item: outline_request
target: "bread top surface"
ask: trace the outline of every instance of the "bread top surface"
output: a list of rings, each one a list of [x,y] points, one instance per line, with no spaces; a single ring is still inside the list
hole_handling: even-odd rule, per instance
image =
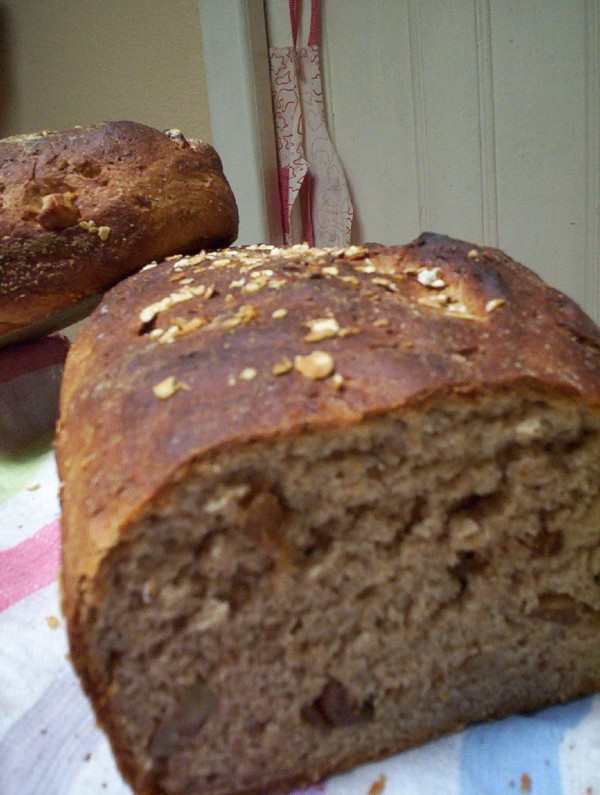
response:
[[[63,490],[63,583],[67,615],[75,611],[79,584],[94,575],[102,559],[149,502],[195,464],[230,446],[349,425],[389,412],[418,410],[432,400],[473,399],[504,389],[519,389],[558,400],[574,400],[594,411],[600,408],[600,331],[574,303],[501,252],[426,233],[411,244],[399,247],[367,246],[333,250],[260,246],[171,260],[145,270],[114,288],[87,322],[69,354],[62,389],[57,455]]]
[[[58,313],[106,289],[149,262],[180,251],[192,251],[229,245],[237,235],[238,216],[235,200],[223,173],[220,158],[210,145],[186,140],[177,130],[166,133],[130,121],[116,121],[62,131],[16,136],[0,141],[0,341],[24,327]]]

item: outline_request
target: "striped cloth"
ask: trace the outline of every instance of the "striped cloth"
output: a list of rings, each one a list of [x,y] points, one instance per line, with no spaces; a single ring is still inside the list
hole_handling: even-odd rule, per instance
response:
[[[117,772],[108,747],[67,660],[66,636],[59,606],[56,579],[59,557],[58,486],[54,458],[48,446],[15,459],[0,458],[0,795],[127,795],[130,791]],[[530,792],[536,795],[600,795],[600,695],[525,717],[521,716],[476,727],[378,763],[363,766],[306,791],[310,795],[504,795]]]

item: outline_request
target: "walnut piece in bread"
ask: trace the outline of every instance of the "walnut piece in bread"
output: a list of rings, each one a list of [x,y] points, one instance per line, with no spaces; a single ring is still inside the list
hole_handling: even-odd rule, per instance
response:
[[[55,132],[16,136],[0,141],[0,346],[37,336],[65,326],[88,313],[105,290],[153,260],[182,252],[192,252],[229,245],[237,235],[238,219],[236,203],[215,150],[206,143],[186,140],[179,131],[163,132],[126,120]]]
[[[600,688],[600,331],[572,302],[500,252],[428,233],[406,247],[356,246],[334,250],[254,246],[164,262],[115,288],[86,324],[69,354],[63,385],[57,452],[63,491],[63,589],[72,658],[122,771],[138,795],[228,795],[284,791],[460,728],[468,723],[577,697]],[[155,386],[167,382],[174,388],[157,396]]]

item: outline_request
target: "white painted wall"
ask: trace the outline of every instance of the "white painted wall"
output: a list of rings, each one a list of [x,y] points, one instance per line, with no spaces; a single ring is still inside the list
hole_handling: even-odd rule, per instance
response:
[[[355,207],[354,241],[405,242],[427,229],[500,247],[581,303],[593,317],[600,320],[599,129],[600,103],[600,0],[322,0],[322,59],[330,129],[348,176]],[[265,0],[270,43],[278,47],[288,45],[288,0]]]
[[[267,33],[263,0],[199,0],[199,5],[213,141],[223,161],[224,169],[236,197],[240,220],[237,244],[242,245],[269,241],[278,244],[282,242],[281,217],[279,206],[276,152],[270,90]]]

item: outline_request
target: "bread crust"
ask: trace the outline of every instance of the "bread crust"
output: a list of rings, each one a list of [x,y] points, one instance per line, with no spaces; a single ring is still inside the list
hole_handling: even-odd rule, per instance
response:
[[[426,232],[407,246],[370,245],[336,250],[254,247],[166,261],[113,288],[86,324],[68,357],[61,397],[61,415],[56,449],[62,488],[63,532],[62,587],[73,661],[104,725],[108,728],[122,769],[130,779],[136,774],[112,716],[103,706],[101,689],[85,653],[85,626],[95,599],[94,580],[103,561],[150,504],[198,463],[234,446],[295,436],[329,428],[344,428],[387,413],[421,409],[431,401],[454,397],[467,401],[507,390],[575,401],[593,412],[600,410],[600,330],[573,302],[501,252]],[[197,293],[179,301],[172,294],[195,288]]]
[[[190,317],[223,318],[164,344],[147,332],[140,313],[177,289],[177,258],[143,272],[112,290],[86,323],[68,356],[61,393],[61,412],[56,447],[62,490],[63,528],[63,577],[66,615],[74,617],[81,583],[92,579],[102,559],[149,502],[168,484],[182,477],[190,463],[231,445],[358,423],[364,418],[421,404],[437,396],[474,395],[509,388],[539,391],[556,396],[575,396],[594,411],[600,408],[600,331],[573,302],[501,252],[426,233],[409,245],[400,247],[367,246],[359,256],[299,252],[295,258],[269,252],[264,264],[286,283],[248,293],[230,285],[243,277],[244,261],[233,256],[230,265],[212,265],[228,260],[228,252],[218,252],[190,266],[197,284],[215,285],[211,299],[196,296],[159,314],[161,328],[186,311]],[[340,390],[328,379],[308,379],[295,371],[275,376],[271,369],[279,362],[317,349],[329,352],[344,383]],[[477,320],[418,303],[439,294],[420,284],[410,270],[440,268],[443,279],[457,290]],[[307,344],[308,321],[329,315],[351,332]],[[186,386],[169,399],[157,399],[152,388],[170,376]],[[239,317],[241,307],[249,307],[250,318],[228,328],[227,320]],[[247,379],[238,375],[246,369],[257,369],[256,377]],[[496,299],[506,302],[487,313],[484,307]],[[372,273],[356,271],[368,261],[376,270]],[[322,274],[329,267],[338,268],[339,276]],[[287,312],[280,320],[271,316],[281,308]],[[246,249],[241,255],[252,258],[260,254]],[[378,277],[396,287],[377,283]]]
[[[217,153],[209,144],[187,141],[177,130],[167,134],[133,121],[115,121],[62,131],[16,136],[0,141],[0,346],[59,328],[68,309],[79,304],[84,314],[89,309],[85,302],[151,261],[181,251],[196,251],[228,245],[236,238],[238,223],[237,207]]]

